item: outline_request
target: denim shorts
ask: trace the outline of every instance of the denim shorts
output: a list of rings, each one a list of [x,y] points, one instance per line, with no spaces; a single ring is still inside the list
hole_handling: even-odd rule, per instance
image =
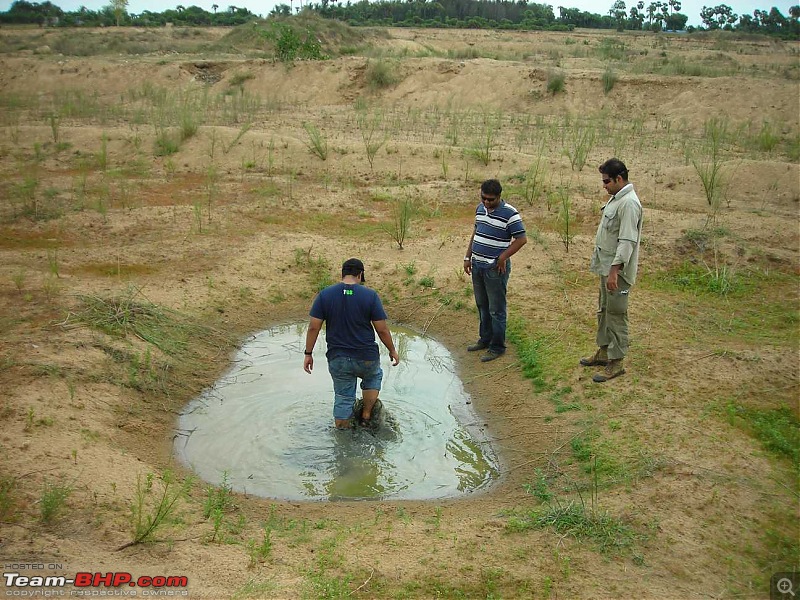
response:
[[[362,380],[360,386],[362,390],[380,390],[383,374],[379,360],[369,361],[354,359],[346,357],[338,357],[328,361],[328,369],[333,381],[335,398],[334,403],[334,419],[348,419],[352,417],[356,394],[357,378]]]

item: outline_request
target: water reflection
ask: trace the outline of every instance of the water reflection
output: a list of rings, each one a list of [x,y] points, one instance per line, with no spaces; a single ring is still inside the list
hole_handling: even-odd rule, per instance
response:
[[[374,498],[421,499],[449,497],[482,489],[497,477],[496,460],[487,442],[481,438],[462,386],[454,372],[453,360],[443,345],[409,331],[392,329],[402,361],[398,367],[384,366],[382,425],[375,432],[363,428],[341,431],[332,427],[333,390],[324,355],[324,344],[317,344],[314,372],[310,375],[302,371],[305,324],[273,328],[255,335],[236,355],[232,369],[214,386],[188,405],[180,417],[174,449],[181,460],[209,482],[220,483],[224,472],[234,489],[261,496],[287,499],[326,500]],[[389,362],[388,354],[382,354],[382,361]]]

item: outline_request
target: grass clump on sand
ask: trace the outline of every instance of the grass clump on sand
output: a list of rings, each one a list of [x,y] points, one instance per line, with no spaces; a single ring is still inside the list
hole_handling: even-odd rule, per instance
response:
[[[635,542],[637,535],[631,526],[603,511],[586,508],[583,503],[573,500],[563,503],[555,499],[544,508],[531,510],[521,515],[512,516],[507,523],[507,530],[511,532],[521,532],[533,529],[551,529],[561,536],[570,536],[580,540],[588,540],[594,542],[601,552],[617,552],[630,548]]]
[[[189,338],[203,339],[207,340],[218,337],[211,328],[193,322],[185,315],[138,298],[141,294],[139,289],[131,286],[125,295],[109,298],[104,298],[97,296],[79,296],[81,307],[73,316],[78,321],[113,336],[122,337],[131,334],[138,338],[155,346],[167,355],[175,355],[185,352]]]

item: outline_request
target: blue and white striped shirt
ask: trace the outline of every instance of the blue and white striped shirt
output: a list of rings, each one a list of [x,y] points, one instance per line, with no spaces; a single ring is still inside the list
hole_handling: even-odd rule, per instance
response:
[[[481,202],[476,208],[475,227],[475,232],[472,245],[472,259],[479,266],[491,266],[502,252],[510,246],[513,238],[525,237],[525,228],[521,218],[515,207],[504,201],[490,213]]]

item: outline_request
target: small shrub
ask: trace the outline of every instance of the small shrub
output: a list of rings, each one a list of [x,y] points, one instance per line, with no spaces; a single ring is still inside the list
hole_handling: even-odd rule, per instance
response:
[[[607,68],[602,75],[602,79],[604,94],[608,94],[612,90],[615,85],[617,81],[617,76],[615,72],[609,68]]]
[[[547,92],[553,95],[565,92],[565,74],[561,71],[551,70],[548,74],[546,86]]]
[[[304,123],[303,125],[309,137],[307,144],[309,151],[324,161],[327,160],[328,154],[328,148],[327,139],[315,125],[311,123]]]
[[[761,151],[771,154],[780,141],[780,136],[772,124],[768,121],[763,121],[761,129],[755,136],[753,141],[756,148]]]
[[[253,568],[259,563],[264,561],[269,557],[272,548],[271,535],[271,530],[265,526],[263,540],[259,543],[253,539],[248,540],[247,544],[247,548],[250,561],[249,563],[249,567]]]
[[[180,485],[170,470],[166,470],[158,479],[161,483],[160,490],[154,489],[155,476],[149,472],[144,478],[140,475],[137,476],[135,495],[130,505],[133,540],[122,546],[117,550],[144,542],[153,541],[155,532],[174,521],[178,501],[186,496],[191,485],[192,479],[188,478]]]
[[[367,67],[365,74],[367,85],[373,90],[384,89],[393,85],[399,81],[399,76],[397,72],[397,67],[395,63],[383,59],[379,59],[374,61],[370,61]]]
[[[72,491],[71,487],[64,485],[58,485],[45,482],[44,487],[40,501],[40,514],[42,522],[46,523],[50,523],[55,520],[64,509],[66,505],[66,501]]]
[[[398,245],[402,251],[404,242],[410,228],[411,221],[415,211],[415,205],[413,199],[407,198],[394,200],[392,211],[392,222],[384,228]]]

